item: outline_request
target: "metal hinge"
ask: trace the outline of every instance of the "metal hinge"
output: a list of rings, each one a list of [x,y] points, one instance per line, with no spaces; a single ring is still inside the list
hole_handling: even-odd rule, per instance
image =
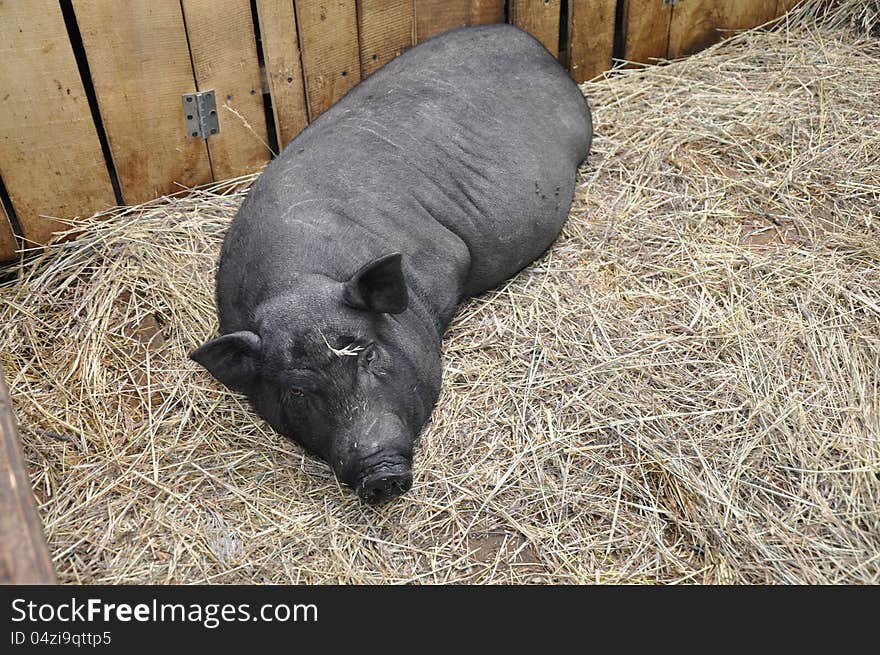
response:
[[[678,0],[663,0],[663,4],[664,6],[673,5],[673,6],[677,4]]]
[[[215,90],[210,90],[182,95],[182,101],[187,135],[196,138],[207,138],[212,135],[219,133],[219,120],[216,108]]]

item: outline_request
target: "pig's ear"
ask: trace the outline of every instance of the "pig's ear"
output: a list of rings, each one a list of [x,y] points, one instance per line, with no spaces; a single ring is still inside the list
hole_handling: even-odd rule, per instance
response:
[[[207,342],[189,354],[190,358],[203,366],[219,381],[233,391],[247,393],[254,381],[256,370],[256,360],[260,347],[260,337],[251,331],[241,331],[221,336]]]
[[[401,313],[406,309],[408,300],[406,283],[402,269],[400,253],[395,253],[378,258],[364,266],[344,284],[343,298],[349,306],[379,313]]]

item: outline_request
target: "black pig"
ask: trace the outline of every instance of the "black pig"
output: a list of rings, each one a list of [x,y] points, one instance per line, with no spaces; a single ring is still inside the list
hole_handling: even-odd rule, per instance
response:
[[[578,166],[591,149],[592,123],[588,103],[566,72],[539,42],[514,26],[494,25],[452,30],[414,47],[361,83],[293,140],[255,182],[224,239],[216,285],[221,334],[189,355],[224,385],[247,396],[257,412],[275,429],[329,463],[340,480],[352,487],[364,501],[376,505],[411,488],[413,445],[437,401],[441,382],[440,339],[460,302],[509,278],[544,252],[558,235],[570,209]]]

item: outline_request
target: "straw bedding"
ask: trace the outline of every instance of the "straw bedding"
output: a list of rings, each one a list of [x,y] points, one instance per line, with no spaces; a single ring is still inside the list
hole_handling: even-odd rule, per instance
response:
[[[842,2],[821,21],[809,6],[772,33],[751,32],[679,63],[618,74],[584,85],[595,109],[597,136],[564,234],[546,256],[512,281],[462,307],[444,343],[444,392],[418,450],[413,491],[379,510],[365,507],[337,483],[328,468],[267,428],[238,397],[221,389],[185,355],[214,332],[213,274],[222,234],[245,194],[245,179],[89,219],[81,237],[10,267],[0,302],[0,363],[8,374],[26,456],[60,580],[105,583],[234,582],[871,583],[880,581],[880,77],[877,14],[870,3]]]

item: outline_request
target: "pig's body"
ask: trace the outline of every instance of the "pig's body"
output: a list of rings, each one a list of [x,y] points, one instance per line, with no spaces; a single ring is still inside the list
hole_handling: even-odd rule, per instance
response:
[[[508,25],[457,29],[428,41],[400,56],[363,82],[300,134],[258,178],[226,236],[216,284],[221,334],[243,333],[260,335],[262,355],[274,361],[252,366],[256,376],[302,364],[294,353],[307,334],[348,334],[381,345],[389,364],[381,377],[402,375],[407,383],[371,393],[376,376],[342,373],[345,357],[330,358],[326,366],[311,361],[325,387],[336,385],[341,374],[356,387],[354,393],[369,405],[374,395],[397,397],[360,412],[349,411],[349,425],[337,425],[333,432],[351,432],[348,446],[323,451],[261,397],[273,393],[266,384],[228,385],[248,394],[258,411],[276,427],[331,462],[340,477],[354,486],[362,485],[366,469],[382,468],[382,434],[367,439],[379,415],[386,432],[403,431],[411,443],[403,459],[411,460],[412,442],[429,416],[440,390],[440,337],[462,299],[495,286],[538,257],[557,238],[570,208],[578,166],[589,151],[592,131],[589,107],[574,82],[537,40]],[[402,308],[380,303],[372,310],[339,291],[365,264],[396,252],[405,285]],[[286,354],[266,354],[267,331],[274,342],[287,339]],[[408,483],[374,494],[376,501],[400,492]],[[357,433],[370,452],[358,454]],[[395,469],[395,457],[388,456],[385,469]],[[370,285],[394,273],[370,277]]]

